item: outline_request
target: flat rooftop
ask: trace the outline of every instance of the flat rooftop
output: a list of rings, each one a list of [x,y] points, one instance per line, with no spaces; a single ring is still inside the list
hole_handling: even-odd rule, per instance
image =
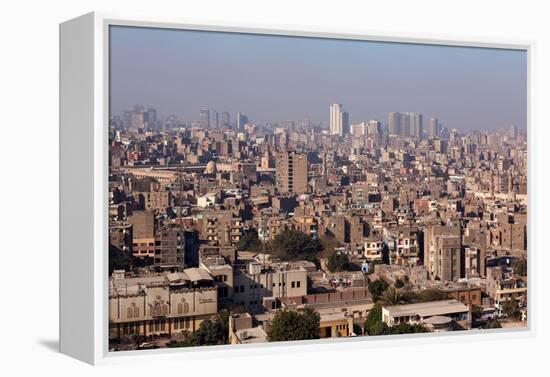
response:
[[[256,326],[256,327],[239,330],[235,332],[236,336],[240,340],[242,344],[256,343],[260,343],[267,342],[267,335],[262,326]]]
[[[443,300],[441,301],[436,301],[412,304],[389,306],[384,306],[384,309],[388,311],[392,317],[400,317],[404,316],[417,315],[421,317],[428,317],[438,315],[443,315],[462,312],[468,312],[468,307],[456,300]]]

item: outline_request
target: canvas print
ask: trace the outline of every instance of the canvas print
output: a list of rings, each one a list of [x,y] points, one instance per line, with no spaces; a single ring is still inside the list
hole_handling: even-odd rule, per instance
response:
[[[109,218],[108,334],[110,351],[209,346],[352,337],[368,338],[400,334],[455,332],[467,333],[527,327],[527,225],[527,51],[519,49],[488,48],[124,26],[109,26],[109,124],[108,214]]]

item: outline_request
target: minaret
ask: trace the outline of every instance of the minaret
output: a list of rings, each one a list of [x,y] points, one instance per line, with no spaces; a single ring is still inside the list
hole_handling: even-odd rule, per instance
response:
[[[516,192],[514,186],[514,178],[513,174],[512,169],[509,170],[508,179],[508,192],[509,200],[514,201],[516,201]]]
[[[490,189],[490,197],[493,198],[494,198],[494,174],[495,173],[491,172]]]

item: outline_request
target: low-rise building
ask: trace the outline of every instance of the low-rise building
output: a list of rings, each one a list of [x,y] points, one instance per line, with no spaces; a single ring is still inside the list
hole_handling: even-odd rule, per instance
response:
[[[456,300],[444,300],[440,301],[435,301],[403,305],[383,306],[382,311],[382,319],[389,327],[403,323],[416,324],[423,324],[428,319],[435,316],[443,316],[451,318],[458,325],[464,329],[469,329],[471,325],[470,311],[468,306]]]
[[[109,338],[114,339],[135,335],[139,335],[149,338],[160,336],[178,339],[197,330],[202,322],[218,312],[217,290],[213,285],[212,277],[205,271],[197,268],[190,268],[178,273],[150,274],[142,276],[126,277],[124,271],[115,271],[109,282]]]

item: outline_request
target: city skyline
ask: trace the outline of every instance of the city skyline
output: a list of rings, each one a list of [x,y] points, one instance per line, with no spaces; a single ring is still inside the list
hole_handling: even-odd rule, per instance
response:
[[[342,102],[352,124],[376,118],[386,123],[389,112],[415,112],[423,114],[425,119],[438,117],[445,127],[461,130],[482,129],[492,130],[506,128],[513,124],[524,131],[526,122],[526,51],[311,38],[122,27],[111,27],[111,114],[121,114],[126,109],[140,103],[157,108],[161,118],[173,114],[185,120],[198,120],[200,110],[207,109],[230,113],[234,117],[237,112],[246,113],[253,122],[260,124],[303,119],[306,114],[313,123],[329,124],[328,104]],[[189,56],[183,51],[194,51]]]

